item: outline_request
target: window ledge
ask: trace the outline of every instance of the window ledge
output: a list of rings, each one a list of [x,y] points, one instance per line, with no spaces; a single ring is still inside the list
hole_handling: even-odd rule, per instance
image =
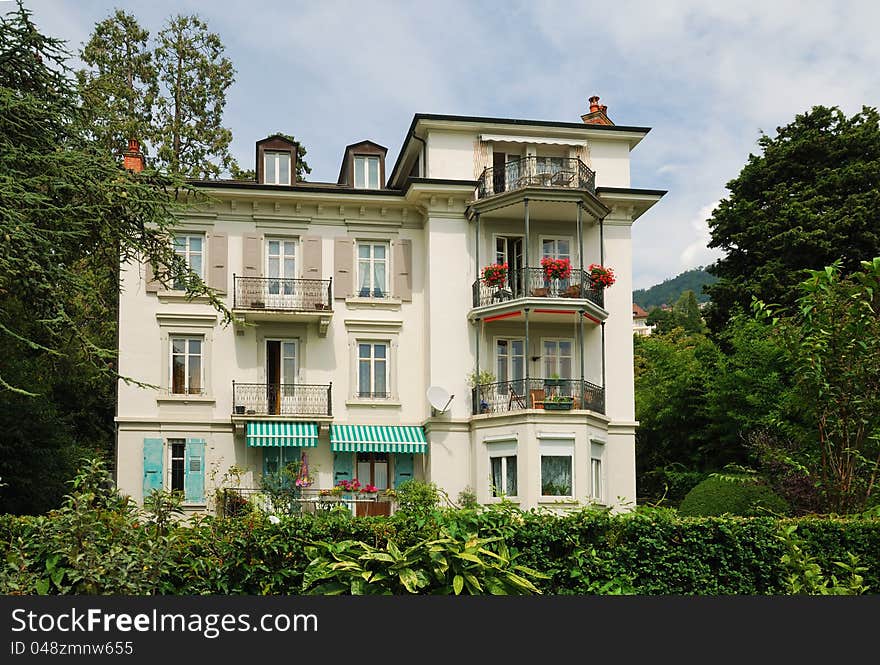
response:
[[[163,291],[159,291],[157,295],[159,302],[165,303],[182,302],[189,302],[201,304],[206,304],[210,303],[210,299],[206,296],[198,296],[188,297],[185,291],[171,290],[167,290]]]
[[[216,402],[216,398],[205,395],[165,395],[156,398],[157,403],[161,404],[164,403],[190,403],[213,404]]]
[[[562,496],[558,497],[549,497],[543,496],[538,499],[539,504],[555,505],[564,504],[573,505],[577,505],[578,501],[573,497],[566,497]]]
[[[402,301],[400,298],[389,297],[381,298],[377,298],[354,296],[350,296],[345,299],[346,304],[349,308],[356,309],[374,309],[397,310],[401,309]]]
[[[398,400],[390,399],[364,399],[352,398],[346,400],[346,406],[385,407],[400,408],[402,403]]]

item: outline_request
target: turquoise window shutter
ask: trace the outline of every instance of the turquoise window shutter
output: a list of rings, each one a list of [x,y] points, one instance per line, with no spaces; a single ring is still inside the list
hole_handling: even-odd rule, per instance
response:
[[[353,454],[349,452],[339,452],[334,454],[334,461],[333,465],[334,477],[333,483],[336,484],[342,480],[349,480],[353,479]]]
[[[205,503],[205,452],[206,444],[204,439],[188,439],[186,445],[184,486],[185,492],[185,503]]]
[[[397,454],[394,459],[395,461],[395,473],[394,488],[398,488],[402,483],[413,479],[414,459],[413,454]]]
[[[157,489],[161,490],[163,486],[163,440],[160,438],[145,438],[143,442],[143,497],[146,498],[152,490]]]
[[[265,476],[276,472],[281,468],[280,461],[280,449],[276,447],[265,447],[263,450],[263,475]]]

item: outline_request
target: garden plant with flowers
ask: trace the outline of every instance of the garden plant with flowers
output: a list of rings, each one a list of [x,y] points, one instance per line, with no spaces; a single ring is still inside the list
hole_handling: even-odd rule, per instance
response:
[[[571,266],[569,258],[556,259],[548,257],[541,258],[541,265],[544,271],[546,280],[558,279],[563,280],[568,279],[571,273]]]
[[[503,287],[506,281],[508,269],[508,263],[504,263],[502,264],[492,264],[484,267],[482,271],[482,281],[488,286],[493,287]]]
[[[615,278],[613,269],[597,264],[591,264],[588,269],[589,276],[593,285],[599,288],[604,288],[613,285],[615,282]]]

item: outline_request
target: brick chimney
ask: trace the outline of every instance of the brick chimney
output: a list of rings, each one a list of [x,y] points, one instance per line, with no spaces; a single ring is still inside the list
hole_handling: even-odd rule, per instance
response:
[[[594,95],[589,98],[589,112],[581,116],[582,120],[586,124],[613,125],[614,123],[607,117],[607,106],[598,104],[600,98]]]
[[[139,141],[133,139],[129,139],[128,144],[128,150],[123,153],[123,167],[134,172],[141,172],[145,167],[145,159],[143,154],[140,149]]]

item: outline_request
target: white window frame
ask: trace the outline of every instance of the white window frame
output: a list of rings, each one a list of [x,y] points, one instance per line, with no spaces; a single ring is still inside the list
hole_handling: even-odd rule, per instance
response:
[[[591,452],[590,459],[590,496],[591,500],[604,505],[606,492],[605,489],[606,478],[605,461],[605,445],[603,441],[597,440],[591,440],[590,445]],[[598,470],[598,484],[596,481],[596,470]]]
[[[545,369],[546,362],[544,353],[545,349],[545,342],[552,342],[556,343],[557,353],[559,348],[559,342],[569,342],[571,345],[571,370],[569,376],[563,376],[560,370],[560,355],[555,355],[555,361],[556,371],[552,371],[542,378],[549,378],[554,373],[558,374],[561,379],[574,379],[575,368],[577,359],[576,354],[575,339],[567,337],[542,337],[540,340],[541,347],[540,351],[541,361],[541,366],[540,370],[546,374]]]
[[[546,438],[539,439],[538,479],[539,501],[573,500],[576,495],[575,460],[575,443],[573,438],[563,438],[555,439]],[[569,457],[570,461],[571,493],[567,495],[543,495],[543,477],[542,460],[543,456],[552,457]]]
[[[517,443],[514,439],[513,441],[495,441],[486,443],[489,469],[489,486],[488,491],[490,500],[499,500],[503,498],[518,498],[518,494],[520,487],[520,466],[518,456]],[[510,458],[516,459],[516,474],[517,494],[509,494],[507,486],[507,465]],[[492,459],[501,459],[501,475],[502,487],[498,488],[499,494],[497,495],[493,493],[493,484]]]
[[[379,155],[353,155],[353,179],[354,187],[360,189],[381,189],[381,163]],[[358,178],[358,163],[363,162],[363,181],[359,185]],[[370,165],[375,165],[375,187],[370,183]]]
[[[265,184],[278,185],[290,185],[291,173],[291,153],[288,151],[275,151],[267,150],[263,153],[264,157],[263,172]],[[288,165],[288,177],[286,182],[281,182],[279,177],[280,169],[281,157],[286,158]],[[274,160],[274,171],[275,177],[273,182],[266,177],[268,172],[268,162],[270,158]]]
[[[381,400],[390,399],[392,394],[390,381],[391,373],[390,368],[391,344],[389,340],[377,339],[357,339],[355,347],[356,366],[355,377],[355,398],[369,400]],[[360,351],[362,345],[370,345],[369,367],[370,391],[363,391],[360,381],[361,374],[360,372],[362,359]],[[377,361],[384,362],[385,394],[377,396],[375,382]],[[385,359],[376,359],[375,350],[377,345],[385,346]]]
[[[205,359],[206,355],[205,350],[206,342],[205,337],[201,335],[179,334],[171,333],[169,337],[169,355],[168,359],[169,375],[168,393],[175,396],[202,395],[207,394],[206,383]],[[174,351],[174,340],[184,340],[185,344],[184,356],[184,392],[174,392],[174,359],[176,355]],[[200,387],[199,392],[190,392],[189,379],[190,358],[196,355],[189,352],[190,341],[198,341],[200,346],[198,356],[200,363]]]
[[[355,259],[357,266],[356,296],[361,297],[386,299],[390,297],[391,247],[390,241],[384,240],[366,240],[358,240],[355,244]],[[377,263],[385,263],[385,284],[377,285],[374,280],[375,276],[375,267]],[[369,283],[367,295],[361,295],[362,287],[362,262],[367,262],[368,266]],[[375,249],[379,245],[385,249],[385,259],[379,259],[375,258]],[[361,259],[360,249],[365,246],[370,248],[370,257]],[[374,295],[378,287],[383,296]]]
[[[203,233],[186,232],[174,234],[174,253],[183,257],[189,270],[193,272],[204,281],[205,277],[206,253],[206,235]],[[199,239],[201,243],[201,251],[195,251],[191,250],[191,241],[195,238]],[[192,269],[192,259],[195,255],[200,257],[200,269],[197,271]],[[182,238],[184,242],[184,247],[182,252],[178,251],[177,245]],[[174,290],[182,290],[176,283],[172,286]]]
[[[558,258],[568,258],[574,269],[574,244],[572,236],[552,235],[539,235],[539,248],[538,246],[539,261],[549,255],[544,254],[544,241],[553,241],[557,250],[558,250],[558,241],[567,241],[569,244],[569,255],[562,257],[557,252],[549,258],[559,259]]]

